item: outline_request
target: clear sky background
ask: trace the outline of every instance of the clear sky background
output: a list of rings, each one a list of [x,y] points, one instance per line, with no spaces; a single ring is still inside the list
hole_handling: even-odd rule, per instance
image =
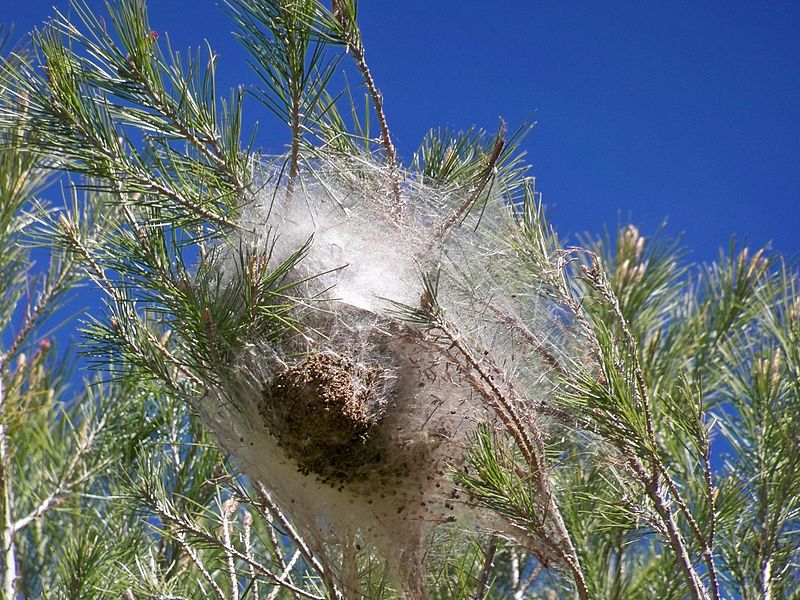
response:
[[[427,128],[447,125],[465,129],[474,123],[493,131],[501,114],[512,128],[532,114],[538,125],[524,143],[537,183],[560,234],[595,233],[628,218],[648,235],[666,218],[668,234],[682,236],[694,260],[711,261],[732,236],[758,246],[771,242],[774,249],[795,257],[800,251],[800,2],[534,2],[527,0],[402,0],[361,0],[360,17],[370,65],[384,96],[389,122],[404,160],[409,160]],[[244,54],[230,34],[233,25],[212,0],[150,0],[151,25],[161,33],[168,32],[176,49],[208,40],[219,53],[220,89],[254,80]],[[0,22],[15,22],[17,36],[43,22],[52,11],[53,0],[0,0]],[[283,143],[285,132],[270,127],[261,127],[258,141],[265,146]],[[253,100],[248,107],[252,119],[259,119],[266,109]]]

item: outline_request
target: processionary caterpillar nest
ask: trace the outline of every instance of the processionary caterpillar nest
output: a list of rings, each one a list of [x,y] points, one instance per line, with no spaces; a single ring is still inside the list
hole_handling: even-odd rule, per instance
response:
[[[264,190],[261,202],[242,210],[242,238],[230,242],[227,278],[236,286],[236,252],[245,247],[268,253],[276,266],[306,245],[306,253],[286,277],[296,282],[298,331],[281,339],[254,339],[235,367],[237,377],[217,384],[217,399],[207,398],[200,408],[206,421],[249,475],[265,484],[294,520],[314,551],[326,560],[346,588],[358,589],[338,567],[346,547],[372,547],[384,558],[399,588],[409,597],[424,598],[424,539],[438,523],[488,521],[483,511],[478,514],[460,496],[446,472],[465,469],[465,455],[479,423],[495,418],[453,359],[449,349],[428,338],[426,327],[405,321],[396,309],[401,306],[430,308],[433,299],[422,284],[422,275],[441,268],[442,276],[436,300],[471,343],[503,369],[516,372],[520,389],[536,390],[546,369],[528,360],[518,346],[519,337],[508,335],[508,318],[488,311],[488,304],[523,318],[531,327],[549,317],[524,289],[509,289],[516,257],[497,250],[496,230],[513,225],[509,208],[494,198],[496,216],[485,214],[481,232],[465,227],[442,240],[431,240],[434,224],[463,200],[464,191],[442,191],[408,179],[405,186],[406,208],[400,220],[386,205],[385,171],[366,160],[358,164],[321,163],[291,198],[282,188]],[[447,265],[459,261],[457,270],[449,271]],[[472,274],[482,285],[471,284]]]

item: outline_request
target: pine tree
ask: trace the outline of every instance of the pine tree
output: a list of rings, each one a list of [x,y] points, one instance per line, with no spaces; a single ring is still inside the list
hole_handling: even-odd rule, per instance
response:
[[[776,255],[733,246],[710,266],[689,265],[678,245],[659,233],[647,240],[632,224],[620,228],[615,237],[565,246],[551,229],[518,145],[531,126],[508,132],[431,130],[407,166],[396,153],[381,93],[367,62],[355,0],[229,0],[225,8],[250,56],[258,83],[220,98],[215,81],[217,58],[211,48],[179,55],[150,25],[144,0],[119,0],[103,18],[75,0],[69,16],[59,13],[31,38],[31,48],[6,52],[0,82],[0,471],[4,598],[578,598],[639,599],[800,598],[800,458],[794,450],[800,429],[800,294],[796,269]],[[48,334],[80,289],[101,293],[104,316],[81,321],[94,374],[80,387]],[[287,124],[287,154],[273,157],[256,150],[241,115],[251,104]],[[366,87],[365,105],[338,89],[337,73],[350,60]],[[37,199],[57,177],[68,192],[62,206]]]

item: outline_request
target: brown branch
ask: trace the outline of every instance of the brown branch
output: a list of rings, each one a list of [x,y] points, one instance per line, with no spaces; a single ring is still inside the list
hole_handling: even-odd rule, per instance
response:
[[[707,431],[703,428],[704,477],[706,486],[709,518],[709,531],[703,546],[703,551],[710,578],[712,598],[716,600],[720,598],[718,577],[713,556],[713,550],[715,541],[716,527],[716,498],[715,489],[713,483],[710,456],[710,445]]]
[[[187,123],[181,117],[180,113],[176,112],[153,87],[150,81],[144,75],[140,74],[140,80],[156,106],[162,113],[195,148],[228,176],[239,194],[243,196],[246,190],[246,186],[229,164],[223,157],[224,153],[216,132],[203,132],[203,138],[198,137]],[[184,89],[184,94],[189,91]]]
[[[232,548],[231,533],[231,519],[237,507],[237,503],[232,497],[225,501],[221,508],[220,513],[223,537],[223,543],[231,589],[231,600],[239,600],[238,579],[236,571],[235,559],[230,549]],[[250,556],[246,549],[245,553],[249,558]]]
[[[486,369],[455,334],[450,331],[449,324],[440,319],[434,326],[436,330],[440,331],[447,342],[460,353],[466,363],[457,362],[456,365],[468,379],[472,385],[503,422],[522,452],[524,457],[539,481],[541,497],[546,497],[546,487],[542,478],[542,471],[543,467],[540,456],[536,451],[541,444],[530,440],[526,434],[526,430],[515,409],[511,400],[498,385],[493,374],[489,373]]]
[[[18,576],[16,557],[16,547],[13,523],[13,496],[10,478],[10,451],[7,434],[5,413],[7,409],[5,404],[4,373],[0,370],[0,501],[2,505],[2,550],[4,563],[3,576],[3,596],[10,599],[16,597],[16,584]]]
[[[455,366],[460,370],[473,388],[486,402],[499,418],[521,451],[535,478],[542,509],[544,515],[549,515],[553,522],[559,543],[555,543],[546,534],[543,540],[561,559],[572,574],[578,595],[581,600],[588,600],[589,596],[585,578],[575,549],[551,489],[546,469],[544,446],[539,429],[534,419],[524,424],[515,406],[522,403],[517,397],[510,382],[506,381],[500,369],[492,365],[489,351],[484,351],[483,355],[490,364],[489,370],[483,365],[453,332],[440,313],[430,312],[432,318],[431,331],[438,331],[449,344],[449,349],[457,349],[465,362],[454,361]],[[498,380],[504,381],[505,385],[509,388],[510,396],[497,384]],[[532,434],[532,440],[528,433]]]
[[[249,511],[245,511],[243,519],[243,542],[245,554],[252,559],[252,545],[251,540],[253,516]],[[255,570],[252,564],[248,562],[248,569],[251,581],[252,597],[255,598],[260,598],[258,580],[256,576]],[[274,589],[278,590],[281,588],[277,587]],[[281,555],[281,562],[283,562]]]
[[[312,600],[326,600],[323,597],[299,588],[290,582],[277,576],[265,565],[257,561],[247,554],[240,551],[233,546],[227,546],[219,538],[170,510],[157,498],[148,491],[145,491],[145,500],[150,507],[164,522],[177,529],[178,535],[189,535],[230,553],[237,559],[251,566],[272,582],[288,589],[299,595]]]
[[[296,530],[273,500],[269,492],[264,484],[260,482],[256,482],[259,499],[254,505],[267,510],[273,517],[277,519],[283,529],[283,533],[292,541],[301,553],[303,557],[317,572],[320,576],[333,599],[343,600],[341,594],[334,583],[331,574],[323,566],[316,557],[300,534]]]
[[[651,499],[666,529],[669,542],[687,581],[692,600],[709,600],[709,597],[693,565],[685,542],[679,530],[673,513],[658,491],[658,480],[653,478],[645,487],[646,493]]]
[[[651,403],[639,357],[638,345],[629,327],[618,300],[609,286],[598,257],[590,252],[592,264],[591,268],[583,267],[582,271],[590,285],[599,292],[611,310],[622,332],[629,356],[633,363],[633,369],[639,406],[643,412],[645,417],[649,458],[652,462],[653,474],[649,477],[645,476],[643,480],[648,495],[651,499],[667,530],[669,540],[685,574],[693,598],[697,600],[708,600],[709,596],[693,565],[685,542],[677,527],[674,515],[659,492],[658,483],[662,476],[669,489],[671,496],[689,525],[693,535],[701,546],[706,564],[712,577],[712,581],[716,582],[716,570],[708,543],[684,499],[658,453],[658,444],[655,432]]]
[[[484,600],[485,596],[488,591],[488,582],[497,548],[497,540],[496,536],[492,535],[489,540],[488,545],[485,551],[483,565],[477,581],[475,600]]]
[[[7,362],[16,352],[25,341],[36,326],[40,319],[46,315],[51,303],[62,287],[69,281],[74,271],[73,263],[69,262],[64,264],[58,273],[55,281],[45,287],[41,292],[32,309],[28,311],[26,321],[22,328],[17,334],[6,351],[0,355],[0,372],[4,369]]]
[[[176,111],[167,99],[173,100],[167,92],[162,92],[153,87],[152,82],[147,73],[140,69],[136,72],[127,72],[128,80],[140,84],[152,101],[154,106],[178,131],[191,145],[227,175],[239,193],[244,194],[245,186],[236,173],[224,158],[224,154],[216,131],[203,131],[201,137],[194,132],[194,127],[183,119],[180,112]],[[181,86],[181,94],[189,97],[190,91],[187,86]],[[132,63],[131,68],[137,68]],[[216,58],[212,55],[212,61]]]
[[[200,572],[203,577],[214,591],[220,600],[227,600],[223,591],[208,571],[200,558],[191,546],[187,543],[184,532],[179,532],[176,537],[179,544],[187,554]]]
[[[236,229],[237,225],[223,216],[217,214],[194,203],[189,199],[185,198],[178,192],[158,182],[142,177],[136,181],[150,192],[162,195],[172,200],[180,206],[190,212],[196,213],[211,222],[231,229]]]
[[[403,203],[400,188],[399,174],[397,166],[396,150],[391,137],[383,106],[383,96],[377,88],[364,56],[363,48],[353,50],[353,55],[365,81],[371,97],[381,131],[382,144],[386,153],[386,162],[389,169],[389,177],[395,204],[394,209],[395,215],[399,216],[403,209]]]
[[[521,320],[518,316],[507,310],[503,310],[491,303],[485,303],[485,305],[501,322],[506,324],[519,334],[530,344],[532,349],[544,362],[561,376],[566,377],[567,373],[565,369],[554,355],[544,347],[543,343],[530,330]]]
[[[402,212],[403,207],[397,163],[397,155],[384,110],[383,97],[376,84],[365,57],[365,50],[356,25],[353,21],[346,1],[340,0],[332,0],[332,8],[333,14],[340,26],[342,40],[353,57],[367,87],[378,121],[381,133],[381,140],[386,156],[386,162],[389,169],[389,177],[395,204],[393,208],[395,216],[399,217]]]
[[[67,493],[72,489],[80,485],[91,477],[101,468],[109,464],[109,461],[104,461],[92,469],[73,479],[70,477],[77,467],[79,462],[91,448],[93,440],[82,445],[74,456],[61,479],[53,490],[32,510],[26,516],[14,521],[12,529],[15,534],[39,519],[53,507],[57,505],[60,497]],[[92,437],[93,439],[99,431],[94,431]]]
[[[492,149],[490,153],[485,167],[476,179],[476,184],[468,195],[467,199],[448,217],[435,229],[432,238],[432,243],[435,243],[443,237],[458,223],[465,217],[468,212],[477,201],[480,195],[496,172],[496,164],[500,156],[505,145],[505,140],[504,136],[506,125],[501,117],[501,126]]]
[[[300,108],[299,103],[293,97],[291,111],[291,133],[292,137],[289,161],[290,159],[289,174],[287,183],[286,196],[287,200],[291,199],[294,194],[297,178],[299,174],[299,160],[301,137],[302,137],[300,121]]]

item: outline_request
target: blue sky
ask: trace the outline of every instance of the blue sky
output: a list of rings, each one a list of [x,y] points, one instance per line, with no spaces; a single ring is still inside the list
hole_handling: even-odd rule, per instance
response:
[[[369,61],[385,98],[387,114],[401,154],[408,161],[427,128],[445,125],[466,129],[473,123],[492,130],[501,114],[512,127],[532,114],[538,125],[524,143],[538,185],[560,234],[597,233],[629,217],[648,235],[666,218],[670,235],[682,234],[694,260],[711,261],[732,235],[756,245],[772,242],[773,248],[791,256],[800,255],[800,109],[800,4],[785,2],[607,2],[455,1],[405,0],[401,2],[361,0],[360,15]],[[175,47],[198,45],[205,37],[220,54],[221,88],[255,80],[240,49],[229,33],[233,27],[212,0],[151,0],[150,9],[153,29],[169,33]],[[52,0],[4,1],[0,21],[15,22],[17,35],[42,22],[51,12]],[[261,127],[259,140],[266,146],[285,140],[284,133]],[[249,104],[250,117],[257,120],[264,109],[254,101]]]

